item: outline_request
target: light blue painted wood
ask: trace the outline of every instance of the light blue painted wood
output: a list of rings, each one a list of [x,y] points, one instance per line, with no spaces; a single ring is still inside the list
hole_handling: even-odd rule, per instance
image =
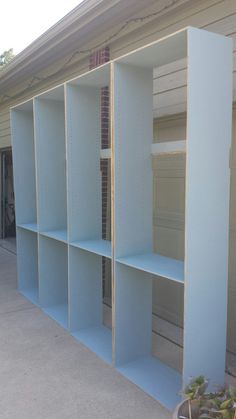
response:
[[[63,321],[63,315],[64,311],[63,307],[68,306],[68,260],[67,256],[68,250],[66,245],[60,241],[49,238],[39,234],[39,302],[43,309],[47,309],[47,312],[54,313],[54,318],[61,322],[65,325],[65,321]]]
[[[67,205],[66,182],[66,161],[65,138],[65,115],[63,93],[63,88],[59,87],[46,94],[34,99],[35,142],[37,159],[36,162],[38,201],[38,219],[39,231],[63,230],[67,229]]]
[[[111,102],[113,189],[112,244],[101,239],[100,126],[100,87],[109,84],[110,63],[66,83],[66,98],[64,102],[64,86],[57,87],[13,109],[11,114],[17,220],[18,272],[20,291],[36,303],[38,286],[40,304],[47,313],[65,327],[69,326],[72,334],[110,364],[113,346],[113,364],[127,377],[171,410],[179,400],[178,391],[182,388],[180,375],[151,356],[152,322],[152,274],[183,283],[185,288],[184,343],[183,370],[184,384],[192,376],[203,374],[211,379],[212,384],[222,383],[224,378],[226,339],[229,189],[229,147],[231,138],[232,80],[232,42],[224,37],[193,28],[188,28],[117,59],[111,65],[112,71]],[[153,254],[152,227],[152,171],[151,167],[152,121],[152,68],[166,63],[188,56],[188,98],[186,156],[187,160],[186,187],[185,268],[183,273],[183,262]],[[102,256],[111,257],[113,265],[113,332],[102,325]],[[70,243],[67,247],[66,224]],[[37,240],[37,221],[40,234]],[[66,259],[69,247],[69,265]],[[35,171],[35,148],[37,158]],[[36,211],[36,189],[38,207]]]
[[[38,239],[36,233],[22,228],[17,227],[16,231],[17,239],[17,267],[18,287],[21,292],[27,293],[31,294],[34,289],[38,293],[39,282],[38,284]]]
[[[128,53],[116,59],[115,62],[127,64],[139,67],[147,68],[151,69],[168,64],[181,59],[186,58],[187,52],[187,42],[188,28],[185,28],[177,32],[164,37],[145,46],[139,48],[134,51]]]
[[[112,332],[103,325],[102,285],[102,257],[89,251],[82,250],[71,245],[69,247],[69,324],[70,330],[74,336],[107,362],[112,363]]]
[[[48,307],[42,310],[52,318],[64,328],[67,329],[68,327],[68,304],[59,304],[59,305]]]
[[[29,223],[25,224],[18,224],[17,227],[22,228],[26,230],[28,230],[34,232],[38,232],[38,227],[36,223]]]
[[[51,231],[41,232],[40,234],[47,237],[52,238],[59,241],[66,243],[67,243],[67,230],[53,230],[55,231]]]
[[[102,325],[99,326],[86,329],[83,329],[77,332],[72,333],[72,335],[87,347],[93,352],[95,353],[107,363],[111,364],[112,360],[112,331],[108,328]]]
[[[147,356],[151,355],[152,337],[152,284],[151,275],[131,268],[116,262],[115,270],[116,278],[115,303],[115,365],[118,366],[130,362],[139,357]]]
[[[114,63],[113,99],[114,103],[114,136],[113,143],[115,160],[114,197],[114,210],[115,215],[114,226],[114,241],[115,257],[120,258],[132,254],[151,253],[153,249],[152,226],[152,172],[150,151],[153,138],[153,119],[152,115],[153,101],[152,95],[153,87],[153,75],[152,70],[121,64]]]
[[[11,111],[11,137],[13,149],[14,181],[15,204],[16,208],[16,224],[37,223],[36,198],[35,157],[34,126],[33,125],[33,102],[31,99],[29,102],[16,108]]]
[[[80,241],[70,242],[71,246],[77,247],[81,249],[86,250],[95,254],[109,258],[111,258],[112,257],[111,252],[112,254],[111,246],[111,242],[106,240],[90,240],[86,241]]]
[[[20,291],[22,295],[23,295],[34,304],[38,306],[39,306],[39,295],[38,288],[29,288]]]
[[[102,258],[95,254],[69,246],[69,286],[70,316],[70,331],[77,331],[86,328],[96,326],[100,326],[102,323]]]
[[[150,357],[139,358],[118,368],[119,371],[126,377],[141,388],[151,396],[158,400],[163,406],[172,411],[181,400],[182,377],[180,373],[164,364],[156,358],[150,356]]]
[[[186,198],[185,259],[184,355],[183,366],[184,383],[188,382],[190,377],[202,374],[208,378],[212,386],[224,384],[227,322],[228,245],[229,219],[229,187],[230,181],[229,158],[231,138],[232,114],[232,40],[219,35],[196,29],[190,28],[188,39],[188,98],[187,127]]]
[[[110,82],[110,63],[106,63],[102,65],[83,74],[71,80],[70,81],[69,83],[73,85],[80,86],[90,87],[95,88],[101,88],[105,86],[108,86]]]
[[[184,262],[175,259],[169,258],[153,253],[149,254],[141,254],[130,256],[124,257],[116,260],[118,262],[131,267],[156,275],[181,283],[184,283]]]
[[[66,113],[67,123],[66,127],[67,145],[68,175],[68,234],[70,242],[102,238],[102,216],[101,193],[100,156],[101,141],[100,104],[100,89],[88,86],[79,86],[68,84],[66,86]]]

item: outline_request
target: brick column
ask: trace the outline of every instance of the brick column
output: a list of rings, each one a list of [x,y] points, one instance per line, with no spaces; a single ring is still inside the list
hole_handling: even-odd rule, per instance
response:
[[[100,163],[102,186],[101,184],[102,192],[102,238],[109,240],[111,239],[110,210],[111,212],[110,203],[111,198],[110,193],[110,180],[111,170],[110,163],[109,159],[101,159]],[[110,138],[109,115],[110,94],[108,85],[101,89],[101,148],[106,149],[110,147]],[[110,54],[109,47],[105,47],[99,50],[90,55],[89,68],[92,69],[109,61],[110,59]],[[110,297],[110,261],[103,257],[102,270],[102,274],[104,286],[104,295]]]

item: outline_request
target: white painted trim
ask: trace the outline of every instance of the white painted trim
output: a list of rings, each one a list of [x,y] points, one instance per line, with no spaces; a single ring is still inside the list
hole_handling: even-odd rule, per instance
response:
[[[107,149],[101,149],[100,152],[100,158],[103,159],[111,159],[111,148]]]
[[[158,143],[153,143],[151,147],[151,153],[152,155],[168,153],[178,153],[180,152],[185,153],[186,151],[186,141],[184,140],[180,140],[176,141],[169,141]]]

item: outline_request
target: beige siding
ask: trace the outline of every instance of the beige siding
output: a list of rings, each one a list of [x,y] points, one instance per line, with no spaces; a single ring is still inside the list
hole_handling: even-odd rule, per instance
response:
[[[234,100],[236,100],[236,0],[192,0],[178,10],[171,12],[172,6],[168,9],[168,14],[164,15],[167,10],[154,17],[128,25],[116,38],[110,42],[111,58],[114,58],[189,25],[202,28],[232,37],[234,41]],[[153,214],[154,236],[154,249],[164,254],[183,259],[184,251],[184,159],[182,155],[176,156],[153,158],[154,190],[154,209]],[[154,70],[154,115],[159,118],[154,124],[154,141],[180,140],[186,138],[186,117],[185,119],[187,88],[186,60],[181,60],[158,69]],[[40,83],[36,82],[31,89],[25,90],[30,80],[19,85],[9,95],[14,95],[24,90],[17,98],[4,105],[0,105],[0,148],[10,145],[10,135],[9,106],[18,103],[79,74],[88,69],[88,56],[83,55],[74,57],[72,66],[54,75],[51,75],[64,65],[69,56],[41,72],[39,76],[43,79]],[[236,134],[234,130],[232,150],[231,173],[230,247],[229,268],[229,332],[228,345],[230,349],[236,351],[236,330],[234,325],[236,321],[236,158]],[[178,324],[182,324],[183,304],[183,297],[182,286],[169,284],[161,280],[154,280],[154,312]],[[140,16],[149,15],[167,4],[166,0],[162,0],[140,13]],[[91,47],[103,40],[108,38],[122,26],[123,22],[119,25],[84,47]],[[236,117],[234,113],[234,125],[236,128]]]
[[[2,148],[10,146],[10,122],[9,109],[8,111],[4,111],[0,112],[0,148]]]

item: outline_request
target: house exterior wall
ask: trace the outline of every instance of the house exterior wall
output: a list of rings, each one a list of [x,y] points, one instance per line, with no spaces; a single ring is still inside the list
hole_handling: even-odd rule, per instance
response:
[[[236,98],[236,0],[203,0],[183,2],[182,8],[178,9],[174,8],[176,2],[170,2],[169,10],[165,9],[167,2],[160,0],[140,12],[139,16],[151,16],[144,20],[138,20],[127,26],[119,32],[123,22],[104,32],[102,36],[84,47],[88,48],[108,38],[111,60],[138,47],[146,44],[184,27],[190,25],[232,37],[234,42],[234,102]],[[178,258],[183,257],[184,247],[184,186],[185,182],[184,173],[184,159],[182,155],[153,158],[154,190],[154,209],[153,213],[154,243],[154,248],[162,253]],[[185,59],[157,70],[154,74],[154,141],[160,141],[185,138],[185,118],[187,90],[186,85],[186,64]],[[76,56],[71,66],[54,76],[47,77],[61,68],[71,55],[66,55],[62,60],[40,72],[40,77],[44,79],[41,83],[34,83],[32,88],[23,92],[18,98],[0,105],[0,149],[11,144],[10,134],[9,107],[30,97],[88,70],[90,62],[89,55]],[[236,330],[234,326],[236,319],[236,127],[236,112],[234,111],[233,118],[234,126],[232,147],[231,170],[230,236],[229,277],[229,309],[228,332],[228,348],[236,353]],[[182,325],[183,298],[182,289],[178,286],[169,288],[162,280],[154,280],[153,311],[161,316],[177,324]],[[12,96],[26,87],[25,81],[8,94]],[[153,16],[158,10],[161,10],[158,15]],[[118,33],[116,37],[110,38],[116,32]]]

